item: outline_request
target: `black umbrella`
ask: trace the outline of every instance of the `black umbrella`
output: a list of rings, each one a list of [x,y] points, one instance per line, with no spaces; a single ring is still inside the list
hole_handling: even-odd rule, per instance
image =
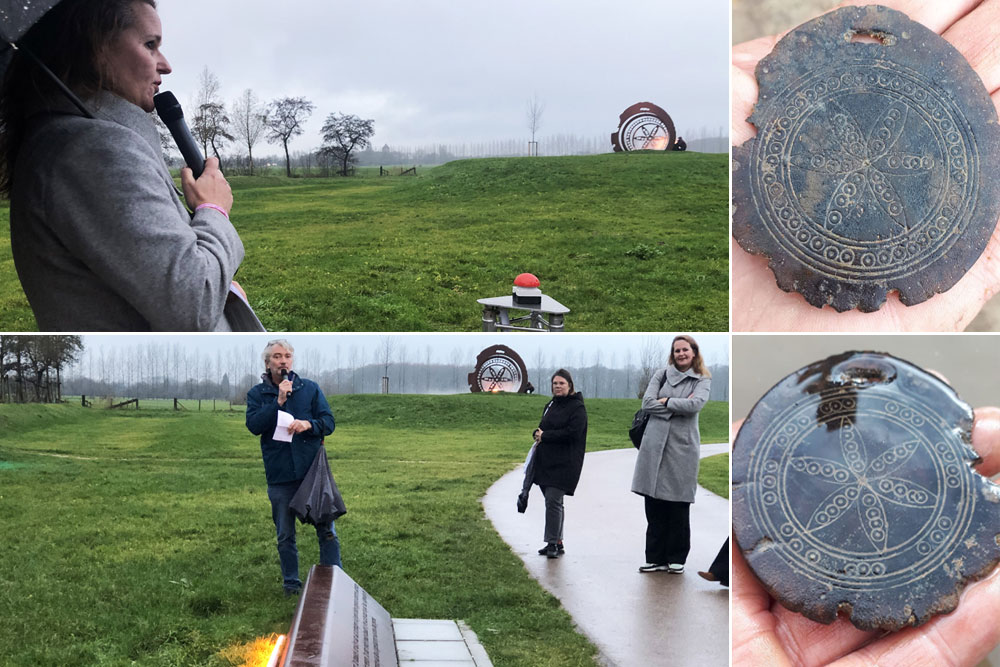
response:
[[[532,447],[526,460],[525,470],[522,488],[517,500],[517,512],[524,513],[527,508],[530,491],[534,481],[535,456],[537,452],[537,444],[532,442]]]
[[[92,114],[72,91],[42,63],[36,55],[29,50],[18,45],[18,41],[50,10],[58,4],[60,0],[0,0],[0,80],[3,79],[15,51],[22,53],[33,61],[58,87],[87,118],[94,118]]]
[[[0,0],[0,36],[8,45],[18,40],[47,12],[58,4],[59,0]]]

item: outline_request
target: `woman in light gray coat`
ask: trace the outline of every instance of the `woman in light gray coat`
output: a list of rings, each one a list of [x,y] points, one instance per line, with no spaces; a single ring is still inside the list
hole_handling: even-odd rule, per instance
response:
[[[668,366],[652,374],[641,405],[650,415],[637,458],[631,490],[644,497],[647,522],[645,564],[639,568],[640,572],[666,571],[672,573],[681,573],[690,548],[689,509],[694,501],[700,456],[699,413],[709,398],[711,379],[696,343],[692,337],[681,335],[673,340]]]
[[[0,95],[0,193],[11,196],[11,243],[17,272],[40,329],[53,331],[136,330],[230,330],[227,302],[239,297],[230,294],[231,281],[245,253],[241,242],[227,215],[234,199],[215,158],[208,160],[203,174],[195,180],[190,169],[181,170],[181,180],[190,215],[181,202],[163,159],[159,136],[149,114],[162,77],[172,70],[160,50],[162,31],[153,0],[62,0],[20,40],[82,101],[95,118],[86,118],[22,49],[14,53]]]

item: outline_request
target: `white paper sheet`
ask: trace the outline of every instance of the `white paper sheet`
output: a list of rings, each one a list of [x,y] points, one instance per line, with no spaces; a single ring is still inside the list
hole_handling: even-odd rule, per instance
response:
[[[289,432],[288,428],[294,420],[293,415],[282,410],[278,410],[277,417],[277,424],[273,436],[273,440],[278,441],[291,442],[293,438],[293,434]]]

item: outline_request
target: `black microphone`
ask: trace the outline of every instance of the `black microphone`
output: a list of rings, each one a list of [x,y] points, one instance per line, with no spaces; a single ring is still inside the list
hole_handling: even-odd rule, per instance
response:
[[[280,371],[282,379],[283,380],[287,379],[288,373],[287,369],[282,368]],[[291,396],[292,392],[290,389],[285,396]]]
[[[181,107],[174,94],[168,91],[164,91],[154,95],[153,101],[157,113],[172,135],[188,167],[192,169],[194,178],[199,178],[204,169],[204,158],[185,121]]]

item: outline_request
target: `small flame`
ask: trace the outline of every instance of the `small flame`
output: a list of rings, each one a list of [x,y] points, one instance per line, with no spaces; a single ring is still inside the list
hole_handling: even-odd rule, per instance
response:
[[[229,649],[225,651],[223,656],[241,667],[275,667],[280,659],[285,643],[285,635],[272,635],[255,639],[251,643]]]
[[[285,635],[279,635],[277,638],[266,667],[276,667],[281,657],[286,637]]]

